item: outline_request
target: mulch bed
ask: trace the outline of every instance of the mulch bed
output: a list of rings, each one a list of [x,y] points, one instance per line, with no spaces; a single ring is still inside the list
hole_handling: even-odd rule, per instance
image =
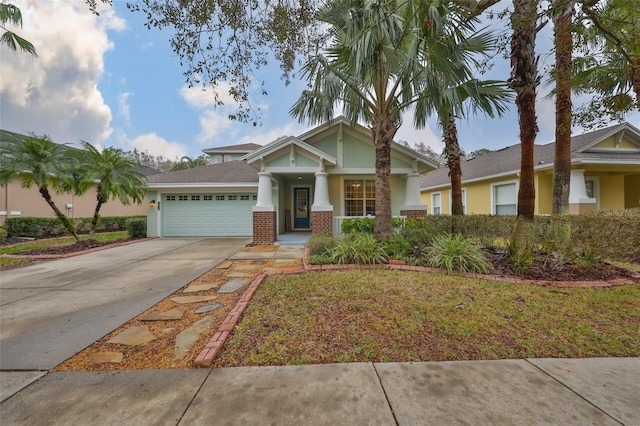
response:
[[[117,239],[119,240],[105,241],[104,242],[93,240],[84,240],[71,244],[67,244],[32,250],[27,250],[20,252],[13,253],[13,255],[26,255],[30,256],[37,255],[61,255],[85,251],[88,250],[111,245],[118,244],[129,241],[128,239]]]

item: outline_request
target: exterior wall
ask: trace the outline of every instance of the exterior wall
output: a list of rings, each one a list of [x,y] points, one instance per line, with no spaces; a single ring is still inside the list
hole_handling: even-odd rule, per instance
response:
[[[147,237],[155,237],[159,236],[158,229],[159,220],[158,211],[158,204],[152,208],[147,203]],[[160,200],[159,195],[156,191],[149,191],[147,194],[147,198],[150,200],[156,200],[157,204]]]
[[[551,172],[551,174],[539,172],[540,173],[536,173],[536,206],[535,210],[536,214],[551,214],[552,210],[553,176]]]
[[[618,135],[614,135],[602,141],[593,147],[597,148],[616,148],[617,136]],[[625,138],[623,138],[617,148],[625,148],[638,149],[637,145]]]
[[[48,206],[36,188],[24,189],[17,180],[0,188],[0,211],[6,211],[6,215],[0,216],[0,226],[6,218],[15,217],[44,217],[51,218],[55,217],[53,210]],[[74,196],[70,194],[57,194],[51,187],[50,191],[53,200],[60,210],[69,217],[74,218],[93,217],[96,201],[95,189],[91,189],[82,196]],[[125,206],[117,199],[111,199],[101,207],[100,216],[128,216],[147,215],[148,201],[146,197],[141,204],[132,204]],[[11,215],[11,211],[19,211],[21,215]],[[68,204],[73,206],[67,210]]]
[[[264,245],[271,245],[276,241],[277,237],[276,211],[253,211],[253,244]]]
[[[640,174],[633,175],[628,175],[624,177],[625,199],[624,208],[636,208],[640,207]]]
[[[599,206],[600,210],[614,210],[623,209],[625,205],[625,198],[624,175],[621,174],[617,175],[611,175],[608,173],[601,173],[591,174],[590,172],[589,176],[598,176],[600,181],[599,202]]]
[[[343,139],[343,168],[366,168],[371,169],[375,167],[375,151],[372,146],[349,134],[345,133]]]
[[[396,216],[400,214],[400,208],[404,205],[405,201],[405,193],[406,181],[405,176],[392,175],[390,178],[391,200],[391,205],[392,215]]]
[[[328,185],[330,202],[333,207],[335,216],[342,216],[344,207],[342,200],[343,193],[342,182],[341,177],[337,175],[328,175]]]
[[[337,138],[336,133],[331,135],[317,140],[318,141],[312,140],[308,142],[316,148],[322,151],[327,153],[336,159],[338,157]]]

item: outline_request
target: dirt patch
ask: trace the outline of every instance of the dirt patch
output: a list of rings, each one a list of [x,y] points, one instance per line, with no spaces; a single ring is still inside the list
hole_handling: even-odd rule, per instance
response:
[[[94,240],[84,240],[71,244],[63,244],[44,248],[27,250],[11,254],[18,257],[22,255],[27,256],[50,255],[63,255],[75,253],[80,253],[89,250],[108,246],[119,245],[133,240],[127,239],[117,239],[119,240],[105,241],[105,242]]]
[[[607,282],[622,279],[638,280],[637,275],[630,271],[604,262],[597,262],[591,265],[565,261],[550,254],[536,253],[532,264],[525,268],[520,267],[508,258],[507,252],[486,252],[488,259],[493,266],[493,275],[509,278],[513,277],[522,279],[548,281],[602,281]]]

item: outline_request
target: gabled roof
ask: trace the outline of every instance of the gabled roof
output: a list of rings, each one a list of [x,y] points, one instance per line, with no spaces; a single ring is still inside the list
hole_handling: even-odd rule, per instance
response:
[[[628,161],[632,164],[640,164],[640,153],[626,152],[588,152],[589,148],[620,132],[624,132],[626,137],[640,145],[640,130],[626,122],[616,125],[575,136],[572,136],[572,163],[623,162]],[[493,151],[470,160],[461,162],[463,183],[517,173],[520,169],[521,144],[517,144],[508,147]],[[542,169],[553,168],[555,145],[555,141],[544,145],[534,145],[534,169]],[[442,187],[450,185],[449,169],[444,166],[421,177],[420,184],[421,190]]]
[[[253,163],[278,151],[286,147],[295,146],[317,158],[320,161],[333,165],[337,165],[337,159],[330,155],[308,144],[299,138],[291,136],[285,136],[287,137],[282,137],[240,158],[240,160],[245,160],[249,163]]]
[[[149,187],[151,188],[161,186],[166,183],[177,184],[202,183],[258,183],[258,177],[256,169],[243,161],[231,161],[227,162],[164,173],[155,175],[148,177]]]
[[[202,150],[204,152],[208,154],[225,153],[240,153],[245,154],[258,149],[263,146],[253,143],[247,143],[245,144],[241,144],[226,146],[221,147],[209,148]]]

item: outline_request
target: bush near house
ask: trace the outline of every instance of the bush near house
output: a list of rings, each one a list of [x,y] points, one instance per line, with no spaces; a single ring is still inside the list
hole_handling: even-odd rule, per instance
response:
[[[69,234],[57,218],[18,217],[20,218],[8,218],[5,222],[5,227],[7,231],[8,237],[27,237],[41,239],[67,235]],[[113,232],[126,230],[126,222],[133,218],[144,220],[146,225],[146,217],[142,216],[116,216],[112,217],[101,217],[97,229],[98,232]],[[89,233],[92,218],[76,218],[74,221],[78,233]]]
[[[147,223],[146,218],[134,218],[126,221],[126,229],[131,239],[136,239],[145,238],[147,235]]]

